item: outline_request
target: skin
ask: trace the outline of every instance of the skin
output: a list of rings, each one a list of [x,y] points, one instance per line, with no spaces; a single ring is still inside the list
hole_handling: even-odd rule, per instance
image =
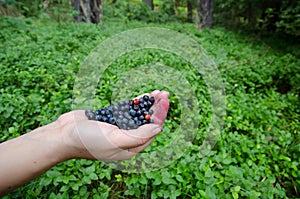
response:
[[[79,159],[81,158],[95,160],[122,160],[129,159],[147,147],[152,142],[156,135],[160,133],[169,108],[168,92],[155,90],[148,95],[154,96],[156,100],[152,108],[154,112],[152,116],[154,120],[154,124],[147,124],[133,130],[122,130],[115,126],[101,122],[88,120],[83,110],[77,110],[66,113],[62,115],[54,122],[13,139],[7,141],[0,144],[0,197],[20,186],[39,176],[54,166],[61,162],[74,158]]]

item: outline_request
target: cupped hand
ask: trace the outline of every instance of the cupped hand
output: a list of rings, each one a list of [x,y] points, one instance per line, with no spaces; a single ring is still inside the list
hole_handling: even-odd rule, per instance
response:
[[[86,118],[84,110],[72,111],[63,115],[57,120],[63,127],[63,141],[66,146],[68,146],[66,151],[68,158],[82,158],[104,160],[122,160],[129,159],[133,156],[147,147],[152,141],[156,135],[160,133],[169,108],[168,92],[156,90],[147,95],[155,97],[155,102],[152,108],[154,112],[151,118],[154,120],[154,123],[143,125],[136,129],[130,130],[124,130],[120,129],[116,126],[107,123],[90,120]]]

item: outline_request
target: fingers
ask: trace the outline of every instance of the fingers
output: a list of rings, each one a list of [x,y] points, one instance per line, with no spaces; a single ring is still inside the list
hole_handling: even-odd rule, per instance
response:
[[[152,138],[147,141],[147,142],[140,146],[134,148],[126,149],[125,149],[121,151],[117,154],[115,155],[117,156],[112,159],[120,160],[120,159],[124,160],[129,159],[146,148],[147,146],[151,144],[151,142],[155,139],[153,138]]]
[[[169,93],[165,91],[162,91],[158,93],[156,97],[157,100],[156,100],[152,109],[153,109],[154,113],[152,117],[152,120],[153,118],[155,124],[161,125],[163,124],[168,112],[169,106],[169,98],[168,100]]]
[[[152,138],[161,132],[162,129],[160,125],[152,124],[147,124],[142,126],[137,129],[125,131],[126,130],[117,130],[113,133],[116,133],[115,141],[118,147],[122,148],[123,149],[129,149],[138,147],[143,145],[149,141]]]
[[[128,152],[132,153],[130,154],[134,154],[138,153],[143,150],[150,144],[151,144],[151,143],[154,139],[154,137],[150,139],[145,143],[144,144],[134,148],[128,149]]]

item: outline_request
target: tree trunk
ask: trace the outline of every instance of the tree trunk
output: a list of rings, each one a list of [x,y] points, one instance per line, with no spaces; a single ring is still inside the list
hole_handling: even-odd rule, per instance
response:
[[[79,14],[75,16],[74,17],[75,21],[78,22],[83,22],[99,24],[102,19],[101,15],[102,13],[101,4],[101,0],[72,0],[72,4],[74,8]]]
[[[170,0],[170,15],[175,15],[174,1],[172,0]]]
[[[198,5],[197,14],[198,12],[198,28],[201,29],[208,28],[212,28],[213,20],[213,0],[199,0]]]
[[[193,7],[192,0],[187,0],[187,22],[192,22],[193,20]]]
[[[153,0],[142,0],[142,2],[149,6],[151,9],[152,11],[154,9]]]

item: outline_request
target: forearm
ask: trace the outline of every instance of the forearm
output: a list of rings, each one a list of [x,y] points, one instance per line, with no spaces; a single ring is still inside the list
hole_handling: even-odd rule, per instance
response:
[[[60,162],[69,159],[65,152],[65,146],[62,142],[61,135],[61,127],[55,122],[39,128],[31,132],[16,138],[0,144],[0,196],[3,195],[16,188],[39,176],[47,170]]]

